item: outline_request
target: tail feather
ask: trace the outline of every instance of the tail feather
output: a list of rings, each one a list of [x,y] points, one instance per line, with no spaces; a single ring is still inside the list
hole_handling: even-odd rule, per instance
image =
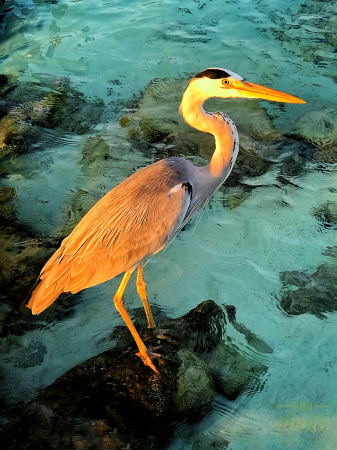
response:
[[[38,314],[43,311],[54,302],[57,298],[62,292],[62,290],[58,291],[58,290],[54,288],[52,292],[51,292],[43,298],[43,302],[37,302],[37,303],[32,310],[33,315],[34,314]]]
[[[48,307],[48,306],[54,302],[63,291],[64,286],[63,283],[59,285],[55,283],[47,288],[45,280],[41,280],[40,282],[33,292],[31,297],[27,306],[32,310],[32,314],[38,314]]]
[[[84,264],[80,264],[76,261],[73,261],[71,265],[71,277],[74,278],[78,276],[85,270],[87,266]]]
[[[73,289],[76,289],[80,287],[82,289],[88,287],[87,282],[92,275],[93,269],[91,265],[85,268],[76,278],[69,278],[68,283],[65,287],[67,291],[73,291]]]
[[[44,278],[44,280],[46,284],[46,288],[47,288],[51,287],[54,283],[59,281],[67,272],[68,272],[69,268],[62,263],[58,265],[54,265],[51,270],[50,269]]]
[[[47,269],[49,269],[56,264],[59,264],[61,260],[63,252],[63,247],[61,246],[52,256],[47,262],[41,271],[41,275],[47,271]]]

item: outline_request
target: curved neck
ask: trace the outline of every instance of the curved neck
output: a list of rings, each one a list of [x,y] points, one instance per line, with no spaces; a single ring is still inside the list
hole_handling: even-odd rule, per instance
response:
[[[186,123],[201,131],[211,133],[215,139],[215,151],[208,166],[211,173],[214,177],[220,177],[224,173],[232,157],[235,139],[239,138],[234,124],[230,119],[225,120],[221,114],[207,114],[203,108],[203,103],[210,97],[203,95],[198,91],[189,86],[184,93],[179,110],[183,117]]]

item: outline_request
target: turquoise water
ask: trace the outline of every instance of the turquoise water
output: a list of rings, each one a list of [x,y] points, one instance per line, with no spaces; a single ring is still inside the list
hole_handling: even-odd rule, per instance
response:
[[[147,114],[144,89],[156,78],[177,86],[176,99],[181,97],[185,80],[208,67],[225,67],[251,81],[290,93],[306,100],[306,105],[283,105],[265,102],[255,104],[278,134],[293,140],[280,154],[267,153],[275,163],[263,174],[244,178],[241,183],[250,193],[235,207],[229,207],[232,191],[226,187],[215,194],[197,226],[192,225],[165,250],[150,260],[145,269],[150,302],[160,307],[171,317],[178,317],[207,299],[236,306],[238,320],[267,343],[274,351],[265,358],[268,370],[262,391],[254,395],[242,394],[234,402],[216,396],[213,411],[197,425],[180,429],[170,445],[170,450],[195,448],[200,440],[211,437],[219,448],[241,449],[281,449],[303,446],[318,449],[335,449],[337,399],[335,314],[332,309],[323,318],[309,312],[289,316],[280,305],[282,292],[281,272],[292,271],[314,274],[320,265],[335,262],[326,253],[326,249],[337,245],[335,230],[336,217],[326,227],[313,213],[321,204],[337,202],[337,114],[336,110],[337,52],[337,9],[334,2],[260,1],[187,0],[183,1],[49,1],[5,1],[0,48],[0,73],[14,77],[21,86],[20,102],[26,97],[24,87],[33,86],[37,93],[59,92],[56,80],[66,84],[101,111],[96,120],[91,122],[94,109],[86,113],[76,129],[56,127],[52,133],[41,126],[30,150],[4,159],[5,173],[0,183],[15,190],[13,205],[17,220],[39,238],[64,236],[73,192],[86,192],[84,203],[90,204],[140,167],[152,162],[152,154],[133,144],[118,120],[126,115],[137,122],[137,102],[143,102],[143,117]],[[123,323],[112,305],[112,298],[120,280],[113,280],[81,293],[71,315],[45,329],[28,331],[21,336],[7,337],[2,349],[5,399],[7,406],[31,400],[38,392],[76,364],[109,348],[108,338],[114,326]],[[99,137],[109,149],[109,158],[83,163],[83,145],[89,137]],[[282,174],[282,163],[304,142],[316,156],[312,158],[306,155],[300,159],[301,170]],[[35,345],[45,348],[42,364],[26,368],[16,362],[21,353]],[[290,430],[285,428],[285,419],[291,419],[294,411],[300,419],[316,420],[317,414],[322,428]],[[135,286],[131,282],[126,295],[128,310],[140,306]],[[233,119],[243,125],[252,121],[252,111],[244,108],[236,110]],[[299,402],[308,402],[316,407],[309,411],[295,411]],[[255,150],[264,155],[266,144],[258,138]],[[165,104],[165,94],[157,99],[158,112]],[[242,353],[249,352],[244,343],[237,341]],[[76,222],[78,216],[69,219],[69,227]],[[251,129],[247,136],[255,136]]]

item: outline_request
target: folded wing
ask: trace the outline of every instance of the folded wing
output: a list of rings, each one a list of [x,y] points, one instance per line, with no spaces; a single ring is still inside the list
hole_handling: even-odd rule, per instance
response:
[[[63,292],[76,293],[83,289],[102,283],[135,266],[146,257],[158,251],[165,246],[182,222],[190,203],[190,192],[173,168],[164,159],[140,170],[105,195],[87,214],[79,223],[68,237],[64,239],[60,247],[42,269],[39,283],[34,290],[27,306],[32,309],[32,314],[38,314],[46,308]]]

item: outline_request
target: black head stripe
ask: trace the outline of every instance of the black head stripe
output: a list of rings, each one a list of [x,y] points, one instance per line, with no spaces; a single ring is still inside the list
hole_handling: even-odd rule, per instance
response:
[[[229,74],[225,71],[221,69],[206,69],[195,76],[195,78],[198,78],[207,77],[211,79],[219,79],[226,78],[230,77],[230,74]]]

